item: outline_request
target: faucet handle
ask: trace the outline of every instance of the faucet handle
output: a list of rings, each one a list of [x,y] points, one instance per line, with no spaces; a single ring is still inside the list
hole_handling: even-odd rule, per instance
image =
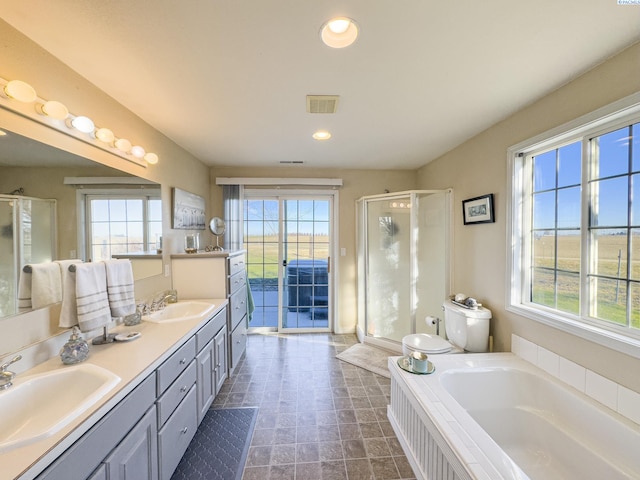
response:
[[[22,356],[20,355],[16,355],[14,358],[7,362],[1,365],[0,366],[0,372],[4,372],[10,365],[17,362],[22,359]]]

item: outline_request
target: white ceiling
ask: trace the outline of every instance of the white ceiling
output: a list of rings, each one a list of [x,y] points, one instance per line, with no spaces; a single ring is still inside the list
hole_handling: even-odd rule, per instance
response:
[[[313,1],[309,0],[23,0],[2,2],[1,17],[188,151],[209,165],[276,166],[282,161],[304,161],[304,167],[416,169],[562,85],[640,39],[640,6],[618,6],[616,0],[398,0]],[[336,14],[356,19],[362,34],[353,46],[336,51],[320,43],[319,30],[323,22]],[[340,94],[338,109],[335,115],[307,114],[305,99],[306,94]],[[310,137],[316,129],[328,129],[334,138],[318,143]],[[25,79],[37,87],[37,79]]]

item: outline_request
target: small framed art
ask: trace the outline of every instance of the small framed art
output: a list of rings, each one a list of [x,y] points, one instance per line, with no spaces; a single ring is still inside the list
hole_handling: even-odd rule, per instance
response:
[[[495,222],[493,200],[493,193],[468,199],[462,202],[463,212],[463,217],[464,225],[482,223],[491,223]]]

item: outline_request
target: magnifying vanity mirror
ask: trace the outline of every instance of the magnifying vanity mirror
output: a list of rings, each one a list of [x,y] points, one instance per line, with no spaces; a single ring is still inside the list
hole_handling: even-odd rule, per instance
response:
[[[225,223],[223,219],[219,217],[213,217],[209,223],[209,228],[212,233],[216,238],[216,245],[213,247],[213,251],[223,251],[223,247],[219,246],[219,237],[224,235],[226,227]]]

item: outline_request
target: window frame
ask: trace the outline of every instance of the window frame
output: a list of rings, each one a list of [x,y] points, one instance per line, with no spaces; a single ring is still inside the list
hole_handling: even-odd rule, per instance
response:
[[[524,179],[527,172],[526,159],[535,153],[560,147],[576,141],[582,141],[582,159],[586,158],[591,138],[640,121],[640,91],[599,109],[512,146],[507,149],[507,191],[508,195],[507,210],[507,244],[513,248],[507,248],[506,289],[505,310],[640,359],[640,329],[636,332],[625,326],[621,327],[606,321],[559,311],[559,310],[528,302],[527,292],[530,285],[530,243],[528,239],[529,231],[524,228],[531,225],[530,209],[524,208],[531,196],[531,185]],[[582,312],[588,312],[589,297],[587,275],[590,258],[589,249],[589,192],[587,186],[589,182],[589,170],[583,160],[581,176],[581,220],[580,224],[581,250],[580,279],[581,291],[580,306]]]
[[[92,259],[91,243],[89,239],[92,233],[90,211],[88,204],[92,198],[113,199],[143,199],[143,237],[144,247],[150,245],[149,232],[149,200],[157,200],[162,201],[160,188],[139,190],[140,189],[114,188],[99,188],[97,189],[82,189],[77,192],[78,219],[78,250],[84,260]],[[144,251],[148,251],[146,247]]]

